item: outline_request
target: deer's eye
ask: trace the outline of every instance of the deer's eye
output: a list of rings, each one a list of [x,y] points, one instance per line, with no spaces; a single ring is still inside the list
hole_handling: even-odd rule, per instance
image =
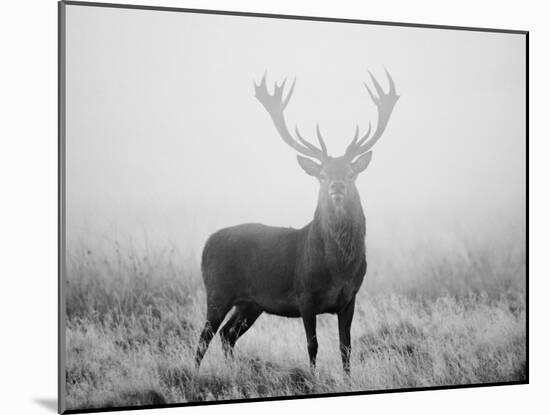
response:
[[[349,172],[347,175],[347,179],[349,180],[353,180],[355,176],[354,172]]]

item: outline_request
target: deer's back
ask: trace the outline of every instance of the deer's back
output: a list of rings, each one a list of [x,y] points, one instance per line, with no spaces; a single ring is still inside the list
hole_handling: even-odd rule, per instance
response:
[[[211,236],[204,247],[202,258],[202,272],[207,294],[210,298],[219,296],[232,297],[234,303],[245,301],[255,302],[268,312],[284,315],[293,315],[298,312],[295,300],[295,277],[297,257],[301,244],[301,230],[249,223],[222,229]]]

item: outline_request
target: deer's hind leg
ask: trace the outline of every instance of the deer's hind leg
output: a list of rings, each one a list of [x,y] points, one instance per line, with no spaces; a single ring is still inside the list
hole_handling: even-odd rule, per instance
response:
[[[220,335],[222,339],[222,342],[226,356],[232,356],[234,347],[236,342],[254,323],[263,311],[255,303],[244,303],[237,305],[234,313],[220,331]]]
[[[212,339],[227,314],[233,305],[231,301],[225,300],[216,301],[211,299],[207,300],[207,315],[205,324],[200,336],[195,356],[195,364],[197,369],[198,369]]]

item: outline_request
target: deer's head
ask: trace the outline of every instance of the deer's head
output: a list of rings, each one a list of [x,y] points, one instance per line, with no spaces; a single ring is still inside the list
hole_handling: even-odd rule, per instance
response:
[[[355,135],[342,157],[332,157],[328,155],[327,148],[317,123],[316,132],[319,148],[303,138],[296,126],[295,131],[295,137],[291,134],[286,124],[284,113],[294,90],[295,82],[291,86],[289,91],[283,99],[283,93],[285,86],[285,80],[280,84],[275,83],[273,94],[268,93],[265,74],[260,83],[255,85],[256,98],[261,102],[271,117],[278,132],[286,143],[302,155],[297,156],[299,164],[306,173],[318,179],[320,186],[320,201],[324,202],[337,213],[345,213],[347,205],[358,197],[355,182],[357,176],[366,169],[372,157],[371,149],[382,135],[385,129],[395,105],[399,97],[396,93],[394,81],[386,70],[389,83],[389,92],[385,93],[383,89],[373,75],[369,72],[376,94],[365,84],[366,89],[378,110],[378,118],[376,130],[371,137],[371,124],[366,133],[361,135],[356,125]]]

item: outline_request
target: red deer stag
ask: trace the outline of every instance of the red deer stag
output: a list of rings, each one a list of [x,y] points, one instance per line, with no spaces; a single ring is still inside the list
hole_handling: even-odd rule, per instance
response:
[[[211,340],[231,308],[235,307],[234,312],[220,332],[225,353],[231,355],[237,339],[245,333],[263,312],[286,317],[301,317],[304,323],[310,366],[314,370],[318,345],[316,334],[316,314],[337,313],[341,357],[345,373],[349,375],[351,344],[350,332],[356,296],[366,272],[365,239],[365,219],[355,181],[358,175],[367,168],[372,156],[371,149],[383,134],[398,98],[392,78],[386,70],[390,91],[387,94],[369,71],[376,94],[365,86],[378,111],[377,130],[370,136],[371,128],[361,137],[356,126],[355,135],[343,156],[334,158],[329,156],[318,126],[316,132],[320,148],[303,139],[296,127],[295,137],[290,133],[283,114],[294,90],[295,81],[284,99],[285,82],[274,86],[274,93],[270,94],[267,89],[265,75],[259,85],[255,85],[255,96],[267,111],[282,139],[295,150],[308,158],[297,155],[299,165],[308,174],[318,179],[320,186],[317,205],[312,222],[300,229],[275,227],[252,223],[225,228],[214,233],[207,241],[202,254],[202,271],[207,297],[207,309],[206,322],[201,334],[195,360],[198,369]]]

